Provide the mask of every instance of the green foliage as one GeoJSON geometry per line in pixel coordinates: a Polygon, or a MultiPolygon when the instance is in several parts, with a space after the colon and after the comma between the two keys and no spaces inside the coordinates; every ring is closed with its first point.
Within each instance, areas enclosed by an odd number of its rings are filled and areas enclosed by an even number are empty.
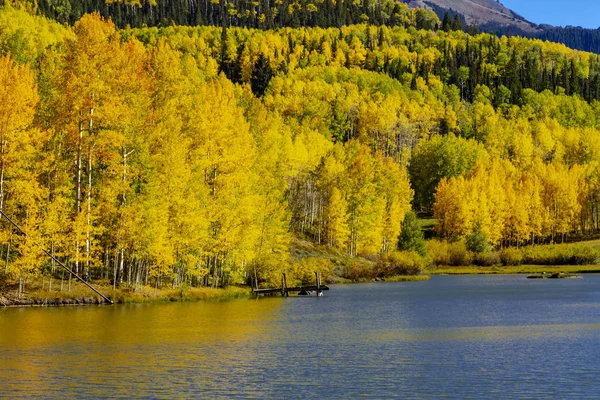
{"type": "Polygon", "coordinates": [[[490,250],[490,248],[487,237],[483,233],[478,230],[476,230],[469,234],[466,238],[466,249],[477,254],[486,252],[490,250]]]}
{"type": "Polygon", "coordinates": [[[442,178],[456,177],[471,169],[477,160],[485,152],[482,146],[474,140],[465,139],[452,134],[447,136],[434,136],[427,140],[420,141],[412,156],[410,165],[408,169],[412,185],[415,191],[415,206],[427,209],[433,205],[436,188],[442,178]]]}
{"type": "Polygon", "coordinates": [[[72,32],[67,28],[55,22],[39,16],[31,14],[21,9],[16,9],[9,6],[4,6],[0,8],[0,55],[6,55],[10,54],[12,59],[22,64],[28,63],[33,64],[37,62],[38,58],[42,56],[45,51],[61,45],[65,39],[72,37],[72,32]]]}
{"type": "Polygon", "coordinates": [[[252,3],[236,0],[225,2],[190,2],[174,0],[164,4],[156,0],[95,0],[84,2],[73,0],[37,0],[36,3],[43,14],[63,22],[74,22],[86,13],[99,12],[106,18],[110,18],[119,26],[154,26],[164,24],[164,21],[172,21],[179,25],[219,25],[244,26],[257,28],[296,27],[301,25],[316,26],[342,26],[347,24],[369,22],[376,25],[385,24],[414,26],[420,29],[432,29],[439,25],[439,20],[433,11],[420,9],[412,10],[405,4],[388,0],[382,2],[341,0],[336,2],[310,1],[304,3],[272,2],[261,0],[252,3]]]}
{"type": "Polygon", "coordinates": [[[250,80],[252,91],[257,97],[262,97],[267,89],[268,85],[270,81],[273,76],[273,71],[271,67],[267,58],[262,54],[261,54],[255,64],[252,72],[252,76],[250,80]]]}
{"type": "Polygon", "coordinates": [[[410,252],[415,252],[425,257],[426,252],[424,236],[417,216],[414,212],[410,211],[406,215],[402,224],[400,236],[398,242],[398,250],[410,252]]]}

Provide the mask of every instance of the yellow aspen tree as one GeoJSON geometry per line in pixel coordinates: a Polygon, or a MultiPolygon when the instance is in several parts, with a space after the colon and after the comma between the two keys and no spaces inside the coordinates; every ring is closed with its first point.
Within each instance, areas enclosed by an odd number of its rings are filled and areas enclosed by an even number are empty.
{"type": "MultiPolygon", "coordinates": [[[[42,172],[43,160],[41,150],[47,138],[44,133],[31,127],[38,100],[38,96],[33,74],[27,66],[18,66],[8,57],[0,57],[0,210],[11,216],[30,236],[17,238],[13,249],[19,256],[7,272],[19,276],[19,296],[21,295],[26,278],[39,273],[42,262],[41,253],[38,247],[42,240],[42,226],[45,192],[38,182],[39,176],[42,172]]],[[[3,225],[3,240],[9,239],[11,226],[3,225]]],[[[7,254],[11,250],[9,241],[6,248],[7,254]]]]}
{"type": "Polygon", "coordinates": [[[350,231],[348,225],[348,215],[347,211],[348,207],[348,203],[343,196],[342,192],[338,188],[334,187],[331,190],[331,195],[325,207],[323,218],[324,218],[328,241],[328,245],[343,250],[347,250],[348,240],[350,231]]]}
{"type": "Polygon", "coordinates": [[[505,189],[507,205],[507,210],[505,226],[504,238],[515,243],[519,246],[521,242],[527,240],[530,232],[528,211],[526,201],[522,187],[513,187],[514,182],[510,182],[506,185],[505,189]]]}
{"type": "Polygon", "coordinates": [[[260,236],[260,228],[253,218],[261,202],[254,190],[257,177],[250,167],[254,164],[256,153],[256,144],[249,130],[249,125],[243,116],[243,110],[238,107],[233,84],[222,75],[218,80],[204,87],[201,93],[202,102],[193,115],[194,133],[191,144],[194,157],[197,161],[196,168],[203,173],[205,186],[208,192],[207,203],[207,216],[209,224],[210,245],[207,253],[213,266],[212,271],[212,285],[217,286],[218,282],[231,277],[239,280],[245,263],[253,259],[257,241],[260,236]]]}
{"type": "Polygon", "coordinates": [[[536,238],[542,235],[543,231],[544,210],[541,197],[541,187],[539,178],[530,172],[532,171],[527,171],[523,173],[521,180],[522,187],[519,195],[523,197],[526,202],[528,220],[527,225],[529,228],[529,235],[528,239],[534,245],[536,238]]]}
{"type": "Polygon", "coordinates": [[[0,57],[0,210],[3,210],[8,184],[13,166],[20,163],[20,155],[11,153],[11,147],[23,145],[24,139],[27,135],[27,129],[33,121],[36,105],[39,100],[33,74],[27,66],[18,66],[8,56],[0,57]]]}
{"type": "Polygon", "coordinates": [[[122,49],[119,35],[111,22],[104,21],[97,13],[85,16],[74,25],[75,38],[67,41],[65,53],[57,83],[57,91],[55,109],[58,125],[68,138],[75,160],[75,208],[74,219],[79,219],[81,214],[85,215],[85,239],[81,244],[79,234],[75,233],[76,240],[72,256],[77,273],[83,261],[86,275],[91,265],[95,263],[92,250],[97,218],[95,185],[100,178],[97,164],[100,158],[115,139],[115,133],[112,128],[121,119],[124,106],[118,78],[127,61],[122,55],[122,49]]]}
{"type": "Polygon", "coordinates": [[[381,251],[386,252],[392,251],[397,248],[398,240],[406,213],[410,211],[413,194],[405,169],[393,161],[392,158],[385,157],[378,168],[378,179],[379,187],[378,192],[385,201],[383,236],[381,251]]]}

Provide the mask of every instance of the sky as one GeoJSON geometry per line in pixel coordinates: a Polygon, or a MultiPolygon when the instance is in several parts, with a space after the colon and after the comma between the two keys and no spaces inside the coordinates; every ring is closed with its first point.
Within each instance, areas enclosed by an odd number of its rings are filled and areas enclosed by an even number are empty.
{"type": "Polygon", "coordinates": [[[501,3],[532,22],[539,24],[543,23],[558,26],[565,26],[570,25],[596,29],[600,26],[600,0],[500,0],[501,3]]]}

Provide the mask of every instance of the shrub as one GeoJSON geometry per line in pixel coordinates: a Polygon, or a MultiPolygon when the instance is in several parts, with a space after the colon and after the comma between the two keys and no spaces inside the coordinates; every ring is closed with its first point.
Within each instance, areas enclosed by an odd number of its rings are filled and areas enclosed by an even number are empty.
{"type": "Polygon", "coordinates": [[[372,265],[365,260],[358,259],[354,259],[345,265],[344,268],[342,277],[351,281],[356,282],[367,280],[373,280],[376,276],[376,272],[372,265]]]}
{"type": "Polygon", "coordinates": [[[573,252],[571,260],[571,264],[578,265],[585,265],[594,264],[598,261],[599,254],[597,249],[590,246],[570,246],[573,248],[573,252]]]}
{"type": "Polygon", "coordinates": [[[523,264],[542,265],[579,265],[592,264],[596,263],[599,254],[597,250],[591,246],[581,245],[551,245],[549,246],[533,246],[522,249],[523,259],[523,264]]]}
{"type": "Polygon", "coordinates": [[[501,263],[500,255],[494,251],[488,251],[476,254],[473,261],[475,265],[482,266],[493,266],[497,265],[501,263]]]}
{"type": "Polygon", "coordinates": [[[448,251],[449,243],[435,239],[426,242],[427,254],[431,264],[437,266],[442,266],[449,265],[449,253],[448,251]]]}
{"type": "Polygon", "coordinates": [[[523,260],[523,256],[522,251],[515,248],[505,248],[500,253],[500,259],[503,265],[508,266],[514,266],[521,265],[523,260]]]}
{"type": "Polygon", "coordinates": [[[451,243],[438,240],[432,240],[427,243],[427,253],[432,265],[441,266],[466,266],[471,265],[472,261],[470,253],[468,252],[464,241],[451,243]]]}
{"type": "Polygon", "coordinates": [[[472,258],[467,249],[464,240],[459,242],[451,243],[449,250],[449,261],[450,261],[449,265],[454,266],[467,266],[472,264],[472,258]]]}
{"type": "Polygon", "coordinates": [[[424,267],[424,263],[422,257],[418,254],[414,252],[392,252],[392,253],[380,255],[375,268],[377,272],[377,277],[384,277],[400,275],[417,275],[421,274],[424,267]]]}

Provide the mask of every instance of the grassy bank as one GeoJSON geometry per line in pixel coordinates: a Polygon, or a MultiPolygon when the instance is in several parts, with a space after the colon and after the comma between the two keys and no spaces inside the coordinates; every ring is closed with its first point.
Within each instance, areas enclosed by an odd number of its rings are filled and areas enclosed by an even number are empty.
{"type": "Polygon", "coordinates": [[[389,277],[384,279],[385,282],[418,282],[427,281],[431,278],[427,275],[410,276],[398,275],[400,276],[395,276],[389,277]]]}
{"type": "Polygon", "coordinates": [[[432,275],[440,275],[444,274],[451,275],[480,275],[503,274],[530,274],[546,272],[584,273],[600,273],[600,265],[572,265],[550,266],[528,265],[520,265],[518,266],[493,266],[489,267],[481,266],[431,266],[427,268],[426,273],[432,275]]]}
{"type": "MultiPolygon", "coordinates": [[[[112,286],[100,284],[93,286],[116,303],[140,303],[186,301],[214,301],[250,297],[251,289],[242,287],[230,287],[222,289],[181,287],[176,289],[164,288],[155,289],[151,287],[140,287],[137,291],[132,289],[119,289],[113,290],[112,286]]],[[[20,300],[17,296],[18,287],[16,283],[5,283],[0,286],[0,306],[21,305],[60,305],[83,304],[102,304],[102,299],[88,288],[79,282],[72,282],[69,291],[65,283],[61,292],[60,286],[49,289],[47,281],[42,288],[42,282],[36,282],[26,285],[25,290],[20,300]]]]}
{"type": "Polygon", "coordinates": [[[361,278],[363,279],[353,280],[344,278],[340,278],[334,282],[337,284],[351,284],[362,283],[385,282],[419,282],[428,281],[431,277],[427,275],[420,275],[416,276],[412,275],[408,276],[404,275],[399,275],[390,277],[373,279],[361,278]]]}

